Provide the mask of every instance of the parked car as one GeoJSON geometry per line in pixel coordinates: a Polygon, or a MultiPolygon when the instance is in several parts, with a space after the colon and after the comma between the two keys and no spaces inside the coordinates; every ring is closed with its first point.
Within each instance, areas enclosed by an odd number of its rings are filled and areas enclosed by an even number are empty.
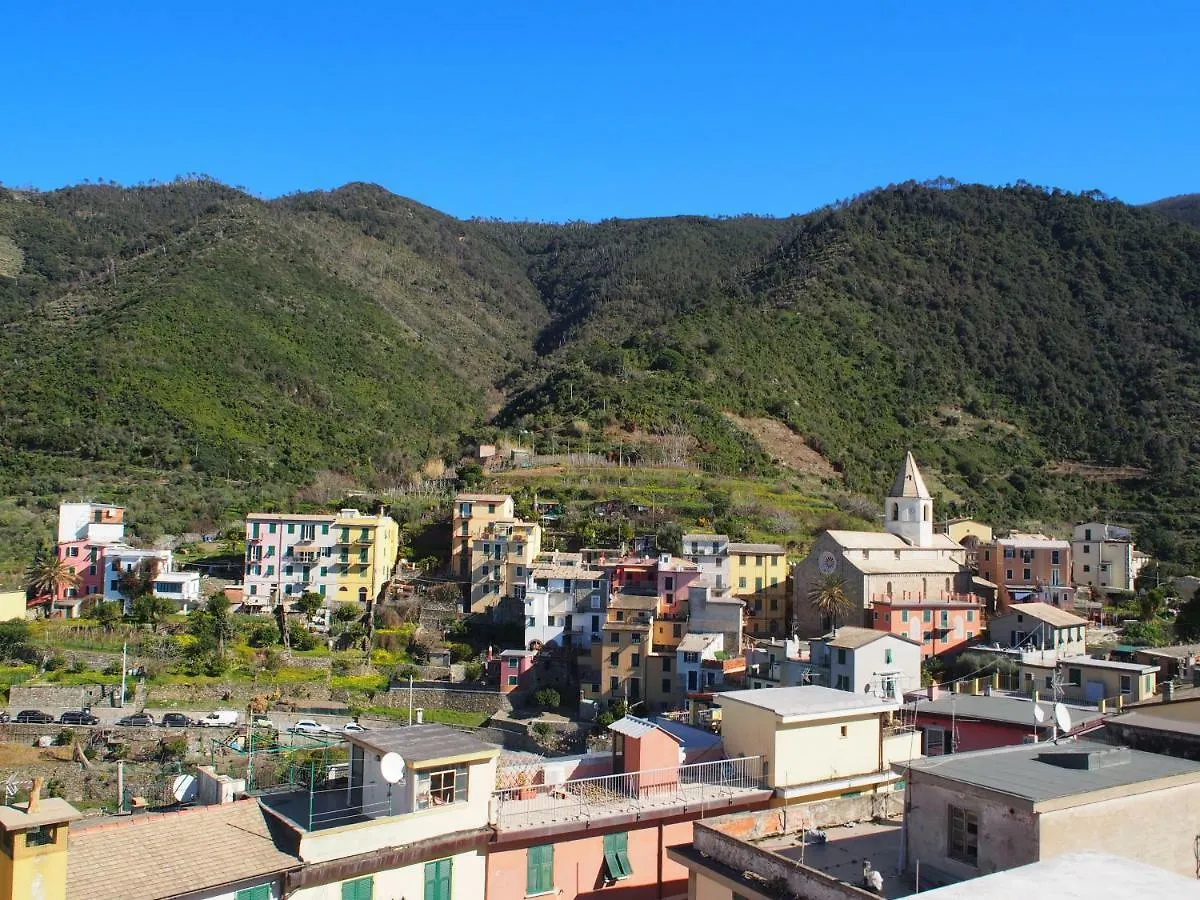
{"type": "Polygon", "coordinates": [[[53,716],[39,710],[22,710],[15,716],[14,721],[18,723],[47,724],[53,723],[55,720],[53,716]]]}
{"type": "Polygon", "coordinates": [[[59,718],[59,723],[65,725],[95,725],[99,724],[99,719],[88,710],[67,710],[62,713],[59,718]]]}
{"type": "Polygon", "coordinates": [[[256,728],[274,731],[278,730],[276,725],[268,718],[261,716],[255,716],[252,722],[252,726],[256,728]]]}
{"type": "Polygon", "coordinates": [[[328,729],[323,725],[311,719],[304,719],[298,721],[287,730],[294,734],[299,734],[318,735],[328,733],[328,729]]]}
{"type": "Polygon", "coordinates": [[[152,715],[145,712],[141,712],[128,715],[119,719],[117,724],[121,726],[153,726],[155,723],[152,715]]]}
{"type": "Polygon", "coordinates": [[[165,713],[160,720],[160,724],[164,727],[189,727],[195,724],[191,718],[186,715],[181,713],[172,712],[170,713],[165,713]]]}
{"type": "Polygon", "coordinates": [[[368,729],[356,722],[348,722],[342,727],[341,731],[344,733],[359,733],[367,731],[368,729]]]}
{"type": "Polygon", "coordinates": [[[194,723],[201,727],[229,727],[237,725],[240,717],[238,711],[228,710],[218,710],[208,714],[194,723]]]}

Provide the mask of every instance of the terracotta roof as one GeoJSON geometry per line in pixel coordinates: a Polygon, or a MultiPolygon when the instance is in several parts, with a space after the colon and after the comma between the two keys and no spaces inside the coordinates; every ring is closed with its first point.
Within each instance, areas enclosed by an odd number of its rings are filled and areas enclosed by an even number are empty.
{"type": "Polygon", "coordinates": [[[1027,615],[1056,627],[1068,627],[1088,624],[1087,620],[1049,604],[1037,602],[1031,603],[1012,604],[1005,616],[1014,612],[1027,615]]]}
{"type": "Polygon", "coordinates": [[[104,820],[93,825],[71,827],[69,839],[67,900],[159,900],[259,878],[266,882],[279,873],[302,865],[298,857],[279,848],[256,798],[225,805],[186,809],[179,812],[104,820]]]}
{"type": "Polygon", "coordinates": [[[925,484],[911,452],[907,452],[901,470],[898,472],[888,498],[907,498],[932,499],[930,494],[925,484]]]}

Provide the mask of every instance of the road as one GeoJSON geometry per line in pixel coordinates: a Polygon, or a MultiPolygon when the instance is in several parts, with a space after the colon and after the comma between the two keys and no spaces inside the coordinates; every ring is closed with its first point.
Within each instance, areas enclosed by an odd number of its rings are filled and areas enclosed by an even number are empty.
{"type": "MultiPolygon", "coordinates": [[[[352,721],[350,715],[316,715],[288,713],[281,715],[277,710],[264,716],[283,732],[300,719],[310,719],[334,730],[340,730],[347,722],[352,721]]],[[[93,707],[91,711],[100,721],[100,727],[116,725],[120,718],[139,711],[131,706],[123,709],[107,707],[93,707]]],[[[149,707],[145,711],[152,715],[156,723],[160,722],[164,714],[172,712],[181,712],[194,720],[206,714],[206,710],[188,710],[149,707]]],[[[401,723],[389,720],[369,718],[364,717],[361,722],[366,728],[373,729],[392,727],[401,723]]],[[[57,725],[57,718],[69,708],[59,707],[42,707],[40,711],[54,715],[56,722],[42,726],[49,729],[57,725]]],[[[20,710],[11,707],[6,710],[11,717],[15,717],[20,710]]],[[[246,715],[244,711],[239,711],[241,725],[245,723],[246,715]]]]}

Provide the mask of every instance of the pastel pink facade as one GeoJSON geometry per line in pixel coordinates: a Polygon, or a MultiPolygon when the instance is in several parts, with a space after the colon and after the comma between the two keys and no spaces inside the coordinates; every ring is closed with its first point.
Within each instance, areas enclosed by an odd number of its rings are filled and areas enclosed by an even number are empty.
{"type": "Polygon", "coordinates": [[[885,597],[875,599],[867,614],[872,627],[920,642],[922,658],[960,650],[975,642],[986,627],[985,604],[973,595],[949,595],[943,600],[904,600],[885,597]]]}

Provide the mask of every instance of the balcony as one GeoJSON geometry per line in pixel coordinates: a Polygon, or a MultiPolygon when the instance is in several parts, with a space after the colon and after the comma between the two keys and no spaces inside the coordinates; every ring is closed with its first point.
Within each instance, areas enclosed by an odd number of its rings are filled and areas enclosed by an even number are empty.
{"type": "Polygon", "coordinates": [[[681,766],[565,781],[557,784],[508,785],[501,783],[492,800],[492,823],[500,831],[563,825],[622,815],[651,815],[681,808],[703,807],[708,815],[717,814],[720,806],[770,795],[764,779],[764,766],[762,757],[744,757],[681,766]]]}

